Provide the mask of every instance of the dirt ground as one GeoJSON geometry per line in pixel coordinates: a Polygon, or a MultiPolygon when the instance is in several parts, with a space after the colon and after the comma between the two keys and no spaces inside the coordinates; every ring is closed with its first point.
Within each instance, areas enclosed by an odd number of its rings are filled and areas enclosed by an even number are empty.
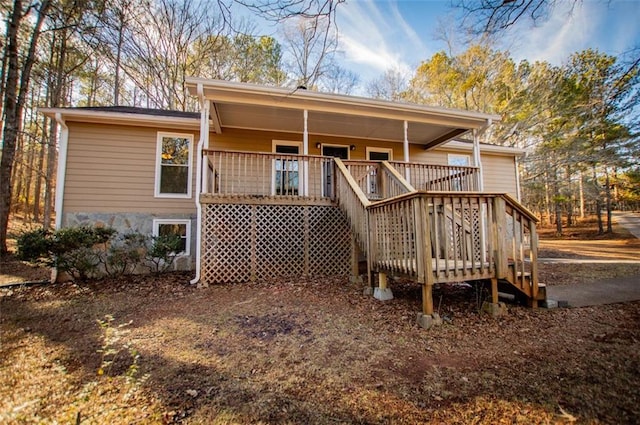
{"type": "MultiPolygon", "coordinates": [[[[640,302],[577,309],[533,310],[511,304],[507,316],[495,320],[477,313],[482,293],[464,285],[443,286],[434,292],[436,305],[445,323],[426,332],[415,324],[415,313],[420,310],[420,288],[412,284],[392,283],[395,299],[383,304],[363,294],[363,285],[332,278],[249,285],[224,285],[198,289],[188,284],[189,275],[177,273],[158,277],[149,276],[81,283],[23,286],[0,289],[0,423],[80,423],[84,424],[175,423],[195,424],[344,423],[375,424],[399,423],[468,424],[592,423],[637,424],[640,420],[640,302]]],[[[569,247],[577,239],[558,239],[548,246],[546,238],[542,243],[543,251],[560,255],[585,255],[569,247]]],[[[637,242],[616,236],[605,252],[637,242]]],[[[570,272],[563,264],[556,281],[563,281],[570,272]]],[[[18,266],[13,267],[13,277],[21,275],[18,266]]]]}

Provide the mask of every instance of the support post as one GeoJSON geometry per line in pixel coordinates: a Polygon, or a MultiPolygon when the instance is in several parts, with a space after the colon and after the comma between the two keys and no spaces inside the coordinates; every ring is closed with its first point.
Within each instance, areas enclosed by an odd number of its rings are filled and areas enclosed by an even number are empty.
{"type": "MultiPolygon", "coordinates": [[[[309,153],[308,127],[308,110],[305,109],[303,113],[304,122],[303,129],[303,155],[307,156],[309,153]]],[[[303,196],[309,196],[309,181],[308,162],[305,158],[302,165],[303,177],[303,184],[304,186],[302,192],[303,196]]]]}
{"type": "MultiPolygon", "coordinates": [[[[410,159],[409,149],[408,130],[408,121],[404,120],[404,133],[403,148],[404,158],[403,158],[405,163],[409,163],[410,159]]],[[[410,174],[410,168],[407,166],[405,169],[405,180],[409,183],[411,183],[410,174]]]]}
{"type": "Polygon", "coordinates": [[[491,291],[492,303],[497,304],[498,302],[498,279],[496,278],[492,278],[491,281],[491,291]]]}
{"type": "Polygon", "coordinates": [[[379,280],[379,286],[374,289],[374,298],[375,298],[381,301],[385,301],[393,299],[393,295],[391,290],[387,286],[387,275],[383,272],[378,272],[379,280]]]}

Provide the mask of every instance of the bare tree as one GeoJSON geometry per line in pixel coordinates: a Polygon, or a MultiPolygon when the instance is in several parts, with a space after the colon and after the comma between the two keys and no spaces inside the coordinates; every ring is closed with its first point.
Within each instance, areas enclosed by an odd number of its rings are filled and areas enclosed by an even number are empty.
{"type": "Polygon", "coordinates": [[[332,64],[332,55],[336,52],[337,40],[334,32],[330,30],[331,23],[330,18],[322,16],[313,18],[299,17],[285,24],[282,34],[289,57],[288,68],[296,86],[304,86],[310,89],[315,88],[328,71],[332,64]]]}
{"type": "Polygon", "coordinates": [[[368,83],[366,89],[368,95],[373,98],[395,101],[402,100],[407,87],[407,78],[398,70],[392,69],[388,69],[384,74],[368,83]]]}
{"type": "Polygon", "coordinates": [[[571,7],[568,15],[572,14],[574,7],[582,0],[571,0],[567,1],[551,0],[454,0],[453,6],[462,9],[463,13],[463,18],[462,25],[470,29],[475,33],[486,33],[491,34],[502,31],[512,26],[519,21],[526,20],[530,22],[534,25],[546,20],[558,4],[563,3],[570,3],[571,7]]]}

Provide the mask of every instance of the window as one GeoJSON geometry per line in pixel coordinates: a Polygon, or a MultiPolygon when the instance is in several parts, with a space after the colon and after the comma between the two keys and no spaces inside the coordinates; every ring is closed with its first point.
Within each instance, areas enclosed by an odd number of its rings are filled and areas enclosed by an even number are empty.
{"type": "Polygon", "coordinates": [[[155,219],[153,222],[153,237],[171,235],[177,235],[181,237],[182,241],[181,250],[176,254],[181,255],[190,255],[190,250],[191,220],[155,219]]]}
{"type": "Polygon", "coordinates": [[[192,145],[193,135],[189,134],[165,133],[158,133],[156,160],[156,170],[155,197],[191,198],[191,181],[192,145]]]}
{"type": "Polygon", "coordinates": [[[373,161],[389,161],[393,160],[393,150],[390,148],[382,148],[366,147],[366,151],[367,159],[373,161]]]}
{"type": "MultiPolygon", "coordinates": [[[[463,169],[451,169],[449,172],[450,176],[448,180],[448,187],[444,190],[460,191],[467,190],[471,190],[471,174],[463,169]]],[[[462,154],[448,154],[448,165],[455,167],[466,167],[470,166],[470,156],[462,154]]]]}
{"type": "MultiPolygon", "coordinates": [[[[274,178],[274,188],[273,193],[276,195],[298,195],[300,182],[299,179],[299,162],[296,157],[290,158],[284,157],[275,159],[274,164],[275,169],[274,178]]],[[[299,154],[302,146],[301,142],[293,142],[273,141],[273,152],[281,154],[299,154]]]]}
{"type": "Polygon", "coordinates": [[[469,166],[470,164],[470,157],[469,155],[457,154],[448,154],[448,165],[455,166],[469,166]]]}

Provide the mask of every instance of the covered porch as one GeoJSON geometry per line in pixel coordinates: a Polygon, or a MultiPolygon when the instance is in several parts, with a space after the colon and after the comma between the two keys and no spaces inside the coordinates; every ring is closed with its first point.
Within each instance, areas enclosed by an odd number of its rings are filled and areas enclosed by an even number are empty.
{"type": "Polygon", "coordinates": [[[200,247],[197,278],[208,284],[229,276],[233,281],[268,280],[279,275],[357,274],[358,258],[366,258],[369,283],[374,272],[382,277],[379,285],[384,287],[386,274],[403,274],[423,285],[423,315],[433,315],[432,287],[435,283],[486,279],[492,282],[492,302],[497,303],[498,285],[506,283],[533,305],[544,295],[538,287],[536,264],[536,218],[510,196],[503,193],[484,193],[480,145],[481,135],[497,116],[344,96],[206,80],[190,79],[187,86],[201,102],[201,135],[198,147],[197,185],[200,247]],[[470,164],[461,165],[430,164],[419,160],[419,152],[430,151],[465,133],[473,138],[470,164]],[[233,149],[241,136],[253,149],[233,149]],[[391,147],[401,147],[402,161],[392,157],[391,147]],[[250,143],[258,135],[267,141],[250,143]]]}

